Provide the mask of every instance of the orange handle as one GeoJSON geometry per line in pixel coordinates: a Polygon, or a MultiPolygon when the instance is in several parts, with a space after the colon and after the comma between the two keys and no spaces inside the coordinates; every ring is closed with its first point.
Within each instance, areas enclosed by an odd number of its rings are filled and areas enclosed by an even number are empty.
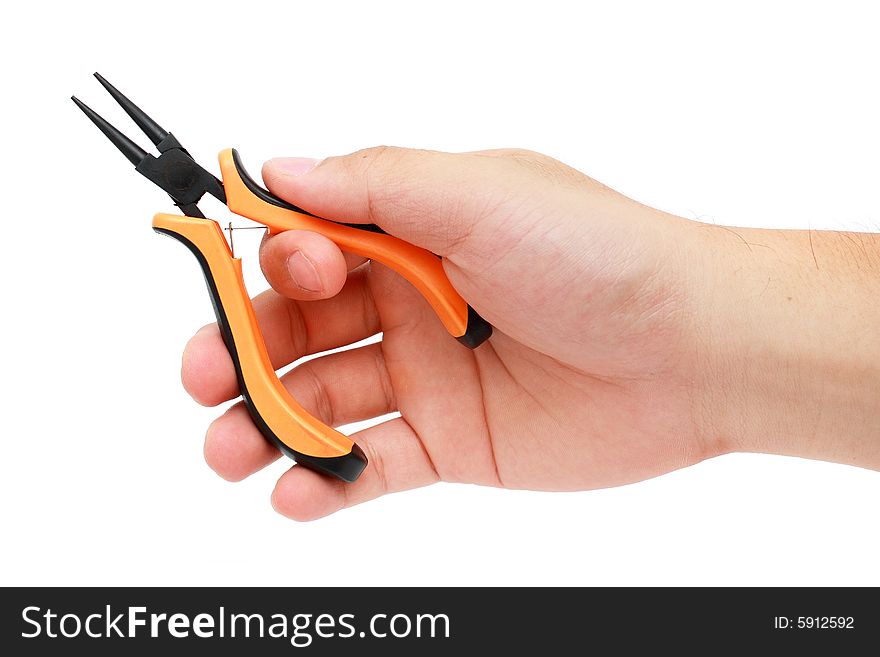
{"type": "Polygon", "coordinates": [[[443,268],[441,258],[426,250],[382,232],[376,232],[319,218],[305,213],[275,197],[255,183],[243,168],[234,149],[226,149],[218,155],[228,207],[232,212],[264,224],[274,233],[295,229],[309,230],[323,234],[345,250],[383,263],[410,281],[428,301],[449,333],[471,348],[475,348],[491,335],[491,326],[471,309],[450,283],[443,268]]]}
{"type": "Polygon", "coordinates": [[[156,214],[152,226],[159,232],[176,238],[190,248],[202,266],[225,342],[234,363],[241,393],[258,428],[286,454],[297,462],[352,482],[360,475],[367,462],[363,452],[347,437],[324,424],[307,412],[288,392],[274,371],[244,283],[240,259],[234,258],[218,224],[212,220],[167,214],[156,214]]]}

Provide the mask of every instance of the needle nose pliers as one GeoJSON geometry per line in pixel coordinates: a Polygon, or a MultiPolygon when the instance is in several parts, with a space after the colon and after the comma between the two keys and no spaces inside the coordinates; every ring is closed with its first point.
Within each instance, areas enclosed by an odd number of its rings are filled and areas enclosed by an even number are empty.
{"type": "Polygon", "coordinates": [[[271,194],[248,175],[235,149],[227,149],[218,154],[222,181],[198,164],[173,135],[166,131],[96,72],[97,79],[151,141],[160,155],[154,157],[75,97],[71,99],[144,176],[168,193],[183,215],[158,213],[151,224],[157,232],[174,237],[189,248],[202,267],[224,342],[234,363],[239,388],[251,416],[261,433],[295,462],[348,482],[356,480],[368,463],[363,451],[350,439],[312,416],[289,394],[274,371],[242,277],[241,259],[235,258],[218,223],[202,213],[197,205],[206,193],[226,204],[231,211],[268,227],[270,235],[297,228],[321,233],[345,250],[384,263],[410,281],[426,299],[448,331],[468,348],[476,348],[491,336],[492,328],[458,295],[445,274],[440,256],[394,237],[372,224],[343,223],[320,218],[271,194]]]}

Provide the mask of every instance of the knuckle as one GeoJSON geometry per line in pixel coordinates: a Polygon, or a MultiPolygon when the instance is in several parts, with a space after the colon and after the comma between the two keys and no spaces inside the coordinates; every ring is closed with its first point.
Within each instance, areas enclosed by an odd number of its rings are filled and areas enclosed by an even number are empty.
{"type": "Polygon", "coordinates": [[[375,445],[368,441],[364,441],[359,444],[366,454],[369,463],[375,473],[380,495],[392,492],[382,453],[375,445]]]}
{"type": "Polygon", "coordinates": [[[307,385],[309,398],[312,403],[314,412],[323,422],[329,426],[334,426],[335,422],[333,404],[328,391],[320,376],[316,371],[312,361],[308,361],[299,367],[297,371],[307,385]]]}
{"type": "Polygon", "coordinates": [[[391,412],[396,406],[395,393],[386,368],[384,355],[380,345],[380,348],[375,350],[373,354],[373,363],[376,373],[376,377],[381,387],[383,402],[382,410],[385,412],[391,412]]]}
{"type": "Polygon", "coordinates": [[[361,175],[383,177],[391,173],[405,158],[408,151],[403,148],[385,145],[380,145],[357,151],[344,159],[345,163],[361,175]]]}
{"type": "Polygon", "coordinates": [[[540,153],[528,149],[518,148],[511,148],[506,150],[506,156],[512,159],[525,162],[546,159],[550,159],[540,153]]]}
{"type": "Polygon", "coordinates": [[[308,327],[303,312],[297,304],[291,303],[286,303],[285,306],[287,317],[288,331],[294,354],[298,358],[309,352],[309,336],[308,327]]]}
{"type": "Polygon", "coordinates": [[[361,176],[364,180],[368,214],[377,224],[390,215],[396,216],[418,211],[422,203],[416,169],[418,165],[418,159],[410,150],[389,146],[380,146],[365,150],[360,157],[361,176]]]}
{"type": "Polygon", "coordinates": [[[575,169],[547,155],[526,149],[515,148],[506,150],[505,157],[527,171],[554,182],[564,184],[581,184],[585,182],[586,176],[575,169]]]}

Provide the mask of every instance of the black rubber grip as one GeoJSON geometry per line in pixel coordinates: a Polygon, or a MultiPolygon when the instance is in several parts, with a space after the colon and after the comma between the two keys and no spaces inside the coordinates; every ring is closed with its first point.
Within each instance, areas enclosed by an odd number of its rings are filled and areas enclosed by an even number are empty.
{"type": "Polygon", "coordinates": [[[468,304],[468,319],[465,333],[456,339],[462,344],[471,349],[475,349],[491,337],[494,328],[484,319],[468,304]]]}

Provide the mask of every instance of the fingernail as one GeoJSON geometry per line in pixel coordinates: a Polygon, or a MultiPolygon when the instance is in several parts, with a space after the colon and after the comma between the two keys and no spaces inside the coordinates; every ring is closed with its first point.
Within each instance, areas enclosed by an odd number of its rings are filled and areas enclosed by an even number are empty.
{"type": "Polygon", "coordinates": [[[317,271],[313,263],[300,251],[296,251],[287,258],[287,267],[290,274],[296,284],[305,291],[312,292],[320,292],[322,288],[322,284],[317,271]]]}
{"type": "Polygon", "coordinates": [[[319,164],[321,160],[309,158],[301,158],[296,157],[292,158],[276,158],[269,161],[267,165],[282,175],[296,177],[304,175],[313,169],[319,164]]]}

